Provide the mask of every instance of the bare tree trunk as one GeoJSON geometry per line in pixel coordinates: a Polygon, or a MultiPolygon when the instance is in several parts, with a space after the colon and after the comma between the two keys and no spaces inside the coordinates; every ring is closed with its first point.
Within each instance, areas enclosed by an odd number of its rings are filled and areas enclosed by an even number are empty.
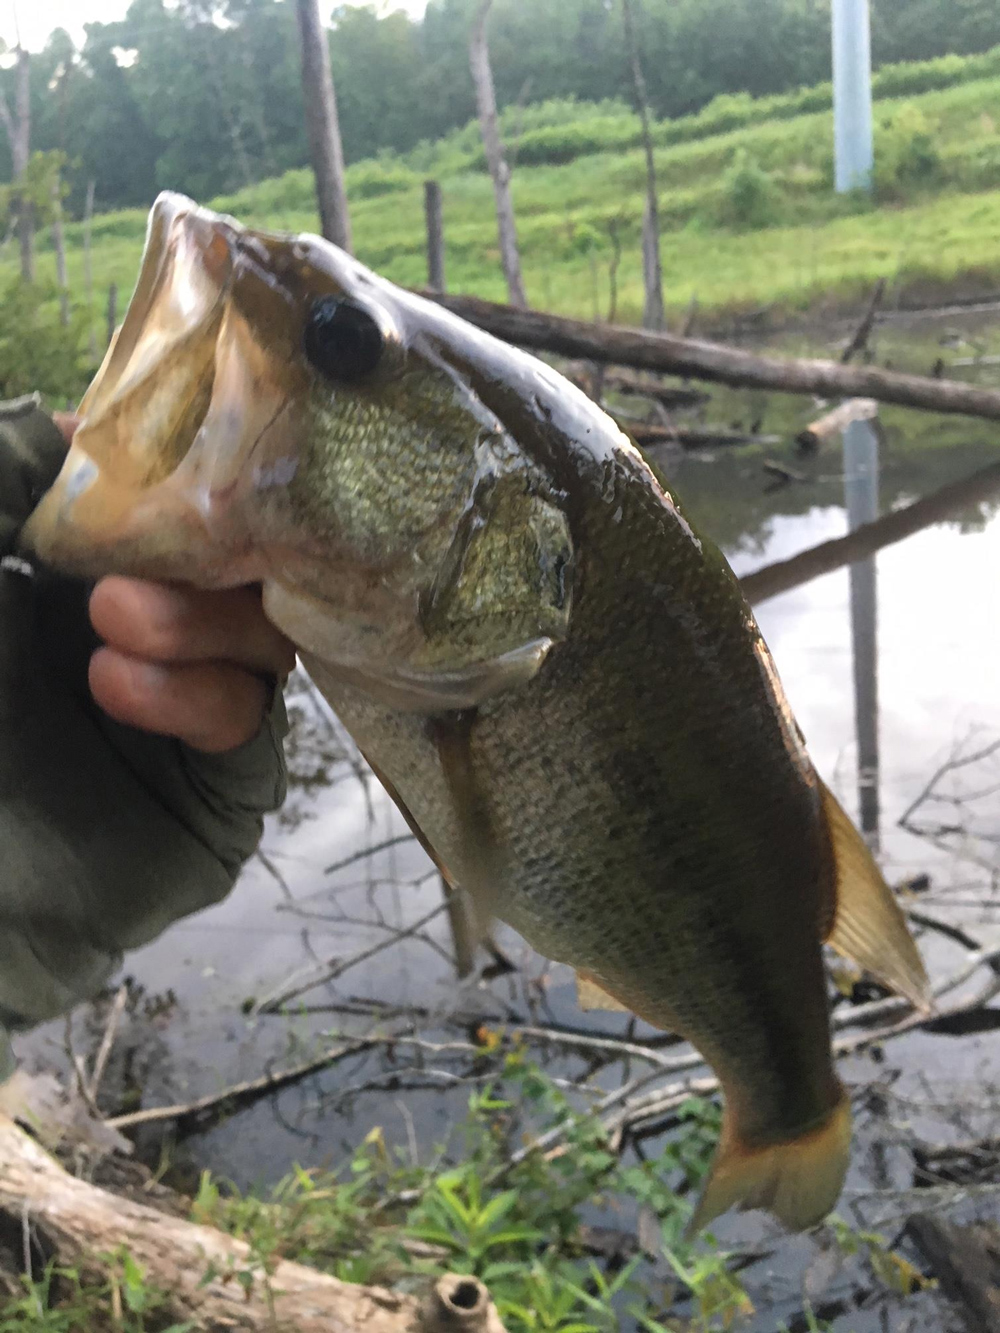
{"type": "Polygon", "coordinates": [[[60,322],[65,328],[69,323],[69,296],[62,203],[61,176],[57,173],[52,183],[52,228],[53,242],[55,250],[60,309],[60,322]]]}
{"type": "Polygon", "coordinates": [[[92,223],[94,210],[96,182],[92,178],[88,183],[84,219],[83,252],[85,295],[88,313],[89,335],[89,353],[92,360],[97,361],[97,344],[94,326],[94,300],[91,247],[92,243],[92,223]]]}
{"type": "Polygon", "coordinates": [[[645,295],[643,326],[653,330],[661,330],[666,327],[662,281],[662,268],[659,249],[659,236],[658,201],[655,162],[648,97],[636,37],[633,12],[633,0],[622,0],[625,33],[636,98],[641,119],[647,172],[647,199],[644,213],[642,246],[645,295]]]}
{"type": "Polygon", "coordinates": [[[510,188],[510,173],[500,133],[495,91],[486,35],[486,27],[492,0],[482,0],[471,29],[470,40],[470,65],[476,91],[477,104],[485,153],[495,195],[501,261],[507,283],[510,305],[520,308],[528,306],[522,277],[515,219],[510,188]]]}
{"type": "Polygon", "coordinates": [[[124,1246],[151,1284],[165,1293],[172,1316],[204,1330],[238,1329],[248,1333],[436,1333],[461,1329],[471,1333],[503,1333],[503,1326],[485,1288],[476,1278],[444,1277],[423,1301],[412,1295],[342,1282],[301,1264],[280,1260],[267,1270],[245,1242],[103,1190],[67,1174],[45,1150],[7,1118],[0,1115],[0,1219],[24,1234],[29,1257],[32,1238],[40,1237],[62,1264],[104,1280],[124,1246]]]}
{"type": "MultiPolygon", "coordinates": [[[[30,54],[19,45],[17,49],[16,95],[15,108],[13,114],[5,99],[0,96],[0,118],[7,134],[11,153],[14,185],[23,179],[30,157],[30,54]]],[[[28,283],[34,280],[34,211],[30,201],[22,196],[17,203],[17,227],[20,243],[22,279],[28,283]]]]}
{"type": "Polygon", "coordinates": [[[427,234],[428,260],[428,284],[431,291],[442,293],[446,290],[442,201],[441,185],[435,180],[426,180],[425,185],[425,207],[427,234]]]}
{"type": "Polygon", "coordinates": [[[344,176],[345,169],[336,100],[331,68],[327,35],[321,21],[318,0],[296,0],[301,49],[302,76],[307,132],[310,145],[323,236],[346,251],[352,251],[351,228],[344,176]]]}

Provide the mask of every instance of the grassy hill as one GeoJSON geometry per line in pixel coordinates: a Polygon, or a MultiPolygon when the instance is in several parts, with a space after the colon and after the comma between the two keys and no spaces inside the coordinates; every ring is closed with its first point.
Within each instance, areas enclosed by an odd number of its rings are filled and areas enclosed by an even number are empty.
{"type": "MultiPolygon", "coordinates": [[[[790,308],[854,303],[882,276],[901,294],[973,293],[1000,287],[1000,48],[983,55],[888,67],[877,76],[877,198],[835,196],[832,191],[832,118],[828,85],[758,101],[745,97],[721,97],[697,115],[656,125],[665,289],[671,310],[683,311],[694,298],[709,316],[773,305],[790,308]]],[[[536,305],[586,317],[606,317],[617,249],[617,319],[637,320],[642,304],[639,234],[645,182],[637,119],[623,104],[558,102],[506,113],[506,132],[515,157],[514,194],[529,297],[536,305]]],[[[398,283],[420,285],[425,278],[422,180],[433,174],[443,183],[449,287],[503,300],[491,191],[474,125],[404,157],[356,163],[347,173],[357,251],[361,259],[398,283]]],[[[317,228],[310,173],[296,171],[210,203],[253,225],[296,232],[317,228]]],[[[98,306],[112,281],[128,292],[134,279],[146,216],[136,211],[103,215],[94,221],[94,282],[98,306]]],[[[68,227],[70,282],[75,299],[82,299],[82,227],[68,227]]],[[[39,267],[45,276],[55,271],[51,252],[41,254],[39,267]]],[[[14,274],[16,258],[10,246],[0,272],[14,274]]]]}

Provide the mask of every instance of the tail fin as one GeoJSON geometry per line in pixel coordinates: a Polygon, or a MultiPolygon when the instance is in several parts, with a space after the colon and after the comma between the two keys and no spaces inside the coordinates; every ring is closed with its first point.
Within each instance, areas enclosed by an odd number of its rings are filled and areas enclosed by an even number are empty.
{"type": "Polygon", "coordinates": [[[832,843],[836,868],[836,916],[828,942],[834,948],[851,959],[919,1009],[930,1012],[929,983],[924,966],[903,914],[870,851],[832,793],[821,784],[821,792],[832,843]]]}
{"type": "Polygon", "coordinates": [[[841,1191],[849,1160],[851,1135],[851,1110],[848,1096],[844,1090],[824,1123],[798,1139],[757,1149],[741,1143],[727,1109],[718,1152],[707,1183],[686,1234],[691,1238],[716,1217],[735,1206],[745,1209],[761,1208],[770,1211],[789,1231],[801,1231],[818,1223],[833,1207],[841,1191]]]}

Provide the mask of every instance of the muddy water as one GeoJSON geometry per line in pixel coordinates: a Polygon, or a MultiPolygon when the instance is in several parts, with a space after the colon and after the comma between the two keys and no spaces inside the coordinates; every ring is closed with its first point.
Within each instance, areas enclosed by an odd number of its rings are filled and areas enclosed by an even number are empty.
{"type": "MultiPolygon", "coordinates": [[[[619,1031],[624,1019],[576,1014],[570,974],[537,958],[509,931],[498,941],[520,972],[487,983],[456,983],[439,881],[377,785],[361,777],[333,720],[301,681],[290,703],[296,720],[293,794],[287,811],[269,821],[260,858],[250,864],[229,901],[183,924],[127,961],[135,992],[118,1053],[119,1074],[144,1106],[186,1101],[314,1053],[326,1032],[369,1032],[371,1002],[419,1009],[426,1030],[449,1011],[489,1017],[540,1015],[619,1031]],[[262,1012],[268,999],[299,991],[291,1019],[262,1012]],[[411,938],[397,936],[426,916],[432,918],[411,938]]],[[[879,842],[891,879],[932,876],[921,903],[926,911],[962,923],[985,945],[1000,943],[1000,809],[989,788],[1000,780],[1000,763],[987,759],[946,779],[944,790],[974,799],[922,805],[913,818],[948,827],[936,843],[900,828],[898,822],[944,761],[1000,738],[1000,513],[985,507],[883,552],[877,559],[877,714],[862,720],[879,735],[879,842]]],[[[422,1087],[401,1093],[383,1056],[375,1052],[343,1063],[182,1144],[177,1159],[195,1169],[204,1164],[244,1185],[274,1181],[295,1161],[334,1162],[374,1124],[421,1150],[441,1137],[468,1097],[431,1064],[422,1087]]],[[[892,1229],[900,1189],[911,1184],[906,1138],[915,1131],[934,1140],[999,1127],[1000,1037],[981,1033],[962,1036],[916,1034],[886,1047],[884,1065],[860,1056],[844,1068],[848,1083],[879,1081],[886,1095],[862,1115],[862,1135],[842,1211],[892,1229]],[[955,1104],[966,1113],[956,1128],[955,1104]]],[[[844,569],[764,604],[757,613],[819,770],[853,813],[859,808],[848,572],[844,569]]],[[[724,546],[737,572],[746,572],[846,531],[840,449],[801,464],[807,480],[770,493],[757,455],[662,461],[695,519],[724,546]]],[[[997,458],[997,430],[886,413],[880,453],[882,511],[997,458]]],[[[760,1299],[799,1304],[808,1244],[785,1241],[757,1282],[760,1299]]],[[[66,1033],[60,1023],[21,1042],[28,1061],[63,1062],[66,1033]]],[[[962,948],[937,936],[924,942],[937,976],[961,965],[962,948]]],[[[788,433],[803,408],[774,400],[763,404],[768,428],[788,433]]],[[[728,1240],[754,1240],[762,1234],[756,1221],[736,1219],[719,1230],[728,1240]]],[[[73,1041],[82,1048],[98,1020],[85,1014],[75,1019],[73,1041]]],[[[927,1312],[927,1327],[941,1327],[941,1315],[927,1312]]]]}

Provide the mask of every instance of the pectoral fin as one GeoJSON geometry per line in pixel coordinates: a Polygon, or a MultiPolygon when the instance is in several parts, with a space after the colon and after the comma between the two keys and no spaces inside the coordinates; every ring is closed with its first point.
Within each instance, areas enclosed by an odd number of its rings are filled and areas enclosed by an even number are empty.
{"type": "Polygon", "coordinates": [[[436,748],[451,802],[458,833],[455,870],[467,905],[472,937],[476,945],[486,940],[491,932],[506,874],[503,852],[496,840],[488,804],[473,762],[472,741],[477,714],[472,710],[446,714],[428,719],[427,732],[436,748]]]}
{"type": "Polygon", "coordinates": [[[930,1011],[929,984],[924,966],[903,914],[870,851],[832,793],[821,783],[821,792],[835,863],[835,916],[828,943],[920,1009],[930,1011]]]}
{"type": "Polygon", "coordinates": [[[471,974],[474,969],[475,952],[479,941],[464,895],[459,887],[394,786],[367,755],[363,755],[376,777],[392,800],[415,838],[439,871],[445,887],[447,908],[456,956],[456,963],[459,977],[463,978],[471,974]]]}

